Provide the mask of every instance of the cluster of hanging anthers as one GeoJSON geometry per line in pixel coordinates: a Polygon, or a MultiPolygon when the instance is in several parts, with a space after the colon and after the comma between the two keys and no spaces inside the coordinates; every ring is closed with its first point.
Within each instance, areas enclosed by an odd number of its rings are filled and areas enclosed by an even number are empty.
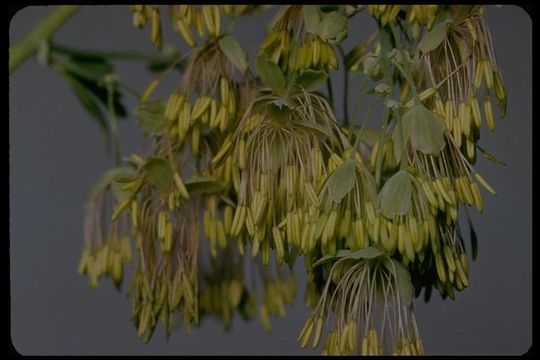
{"type": "MultiPolygon", "coordinates": [[[[494,128],[490,97],[494,95],[504,115],[506,96],[481,6],[367,6],[367,10],[382,26],[393,26],[400,20],[412,29],[411,46],[420,38],[420,29],[435,32],[435,28],[445,26],[446,37],[433,48],[425,49],[419,61],[409,61],[409,80],[401,85],[400,101],[405,112],[420,100],[444,125],[444,146],[438,154],[429,154],[408,143],[401,158],[397,150],[400,130],[396,120],[390,123],[391,139],[375,142],[370,155],[364,156],[350,132],[340,126],[325,95],[299,86],[287,87],[287,99],[275,94],[275,88],[258,85],[252,74],[231,61],[220,45],[222,14],[235,17],[257,10],[258,6],[208,5],[169,6],[173,27],[194,50],[185,69],[180,87],[163,103],[147,100],[137,109],[139,114],[153,113],[152,125],[144,129],[152,137],[146,154],[130,156],[128,166],[106,174],[92,196],[87,208],[85,242],[79,272],[87,273],[93,287],[101,276],[111,275],[120,286],[124,264],[132,261],[129,237],[134,238],[138,263],[128,291],[133,299],[133,320],[140,336],[148,342],[159,320],[172,332],[175,312],[180,309],[186,332],[205,315],[216,315],[229,329],[235,310],[248,319],[258,314],[265,328],[270,329],[270,315],[284,316],[296,293],[295,280],[278,266],[284,262],[292,268],[298,253],[304,256],[307,274],[306,303],[315,309],[298,336],[303,348],[312,337],[315,348],[328,327],[323,354],[423,354],[423,347],[404,282],[410,284],[411,272],[416,293],[425,285],[427,293],[433,284],[444,297],[469,286],[467,257],[458,224],[459,204],[484,208],[478,183],[494,192],[473,167],[482,119],[480,103],[490,130],[494,128]],[[407,209],[392,213],[384,209],[385,198],[399,183],[408,196],[407,209]],[[260,277],[245,273],[244,250],[249,245],[260,277]],[[210,251],[199,245],[199,225],[201,216],[210,251]],[[347,256],[342,254],[377,249],[377,257],[347,256]],[[382,167],[382,190],[375,176],[377,165],[382,167]],[[196,30],[203,43],[198,46],[192,31],[196,30]],[[346,192],[335,185],[350,184],[346,192]],[[109,214],[114,221],[108,226],[109,214]]],[[[309,77],[338,67],[333,45],[346,37],[346,16],[351,16],[362,7],[347,7],[345,13],[322,12],[319,7],[294,5],[285,8],[260,48],[259,57],[279,69],[284,79],[309,77]],[[323,22],[332,16],[345,21],[344,28],[314,32],[313,18],[323,22]]],[[[385,61],[380,41],[368,52],[363,44],[348,62],[348,68],[362,71],[374,80],[381,79],[385,61]]],[[[152,41],[161,48],[161,20],[158,6],[133,5],[135,26],[143,27],[150,18],[152,41]]],[[[394,68],[403,71],[403,55],[389,60],[394,68]]]]}

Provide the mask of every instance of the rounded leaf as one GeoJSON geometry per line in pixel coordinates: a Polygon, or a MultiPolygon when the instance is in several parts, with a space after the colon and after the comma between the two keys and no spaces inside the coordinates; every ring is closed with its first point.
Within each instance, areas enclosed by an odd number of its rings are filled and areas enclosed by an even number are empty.
{"type": "Polygon", "coordinates": [[[248,64],[247,58],[247,54],[236,39],[229,35],[226,35],[219,40],[219,45],[224,54],[226,55],[230,62],[234,64],[242,74],[246,71],[248,64]]]}
{"type": "Polygon", "coordinates": [[[171,166],[168,161],[162,158],[156,157],[150,157],[146,162],[143,168],[144,174],[147,181],[157,188],[162,192],[167,192],[171,187],[173,183],[173,172],[171,166]]]}
{"type": "Polygon", "coordinates": [[[433,112],[428,109],[422,104],[417,103],[404,114],[403,119],[404,128],[410,132],[410,139],[414,148],[428,155],[439,155],[440,151],[445,147],[445,142],[444,138],[445,126],[433,112]]]}
{"type": "Polygon", "coordinates": [[[448,28],[448,24],[445,20],[433,26],[431,30],[424,35],[419,45],[420,50],[424,53],[427,53],[437,48],[442,42],[446,37],[448,28]]]}
{"type": "Polygon", "coordinates": [[[352,189],[355,183],[356,178],[355,173],[356,164],[354,160],[348,159],[341,164],[332,174],[329,179],[327,184],[330,198],[336,202],[340,202],[352,189]]]}
{"type": "Polygon", "coordinates": [[[404,215],[409,212],[410,208],[412,189],[411,176],[406,170],[399,171],[386,181],[377,198],[377,203],[383,214],[388,218],[392,218],[398,215],[404,215]]]}
{"type": "Polygon", "coordinates": [[[277,95],[283,95],[285,91],[286,84],[286,80],[282,70],[265,56],[259,56],[256,61],[256,69],[262,81],[274,91],[277,95]]]}

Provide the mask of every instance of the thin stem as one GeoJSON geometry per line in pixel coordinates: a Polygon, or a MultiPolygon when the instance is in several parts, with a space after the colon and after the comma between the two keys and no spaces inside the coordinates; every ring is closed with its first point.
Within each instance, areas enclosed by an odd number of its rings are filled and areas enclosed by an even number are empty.
{"type": "Polygon", "coordinates": [[[345,53],[341,45],[337,46],[339,52],[340,52],[342,59],[344,76],[343,95],[343,107],[344,127],[347,127],[349,125],[348,112],[348,91],[349,73],[347,70],[345,60],[345,53]]]}
{"type": "Polygon", "coordinates": [[[400,170],[406,170],[407,164],[408,164],[407,157],[407,143],[406,141],[404,128],[403,124],[402,119],[399,113],[399,110],[395,110],[394,113],[397,119],[397,123],[399,124],[400,130],[400,135],[402,147],[400,163],[400,170]]]}
{"type": "Polygon", "coordinates": [[[419,102],[421,101],[415,84],[409,72],[396,61],[392,59],[392,64],[401,72],[408,84],[411,89],[412,94],[415,101],[419,102]]]}
{"type": "Polygon", "coordinates": [[[401,41],[400,35],[397,30],[394,24],[389,24],[394,40],[396,47],[401,54],[403,61],[403,68],[399,67],[400,70],[404,70],[402,72],[411,89],[412,94],[416,101],[420,102],[420,97],[419,99],[418,91],[413,81],[410,69],[409,64],[405,59],[405,50],[401,41]]]}
{"type": "Polygon", "coordinates": [[[87,50],[74,48],[66,45],[51,42],[50,47],[52,51],[64,54],[64,55],[84,57],[101,57],[122,60],[140,60],[150,62],[168,60],[166,56],[134,51],[126,51],[104,50],[87,50]]]}
{"type": "Polygon", "coordinates": [[[234,16],[230,18],[230,21],[228,25],[227,34],[231,34],[233,29],[236,22],[236,18],[238,17],[234,16]]]}
{"type": "Polygon", "coordinates": [[[114,152],[115,166],[120,166],[120,148],[118,130],[118,125],[115,112],[114,105],[114,84],[112,79],[106,82],[107,86],[107,100],[110,118],[111,134],[113,142],[114,152]]]}
{"type": "MultiPolygon", "coordinates": [[[[389,57],[389,53],[392,51],[391,37],[391,33],[388,29],[388,27],[380,28],[381,32],[381,40],[380,38],[381,46],[382,60],[384,75],[384,82],[387,86],[389,90],[386,96],[387,100],[391,99],[394,87],[393,80],[393,71],[389,57]]],[[[386,106],[383,116],[382,128],[378,143],[378,150],[376,159],[375,174],[376,185],[379,186],[381,181],[382,165],[382,158],[384,151],[384,147],[388,137],[387,131],[386,131],[391,114],[390,109],[386,106]]]]}
{"type": "Polygon", "coordinates": [[[332,84],[330,76],[328,76],[327,79],[327,85],[328,97],[329,103],[332,109],[334,109],[333,95],[333,91],[332,84]]]}
{"type": "Polygon", "coordinates": [[[365,89],[367,85],[368,76],[364,76],[361,82],[360,88],[356,97],[355,100],[352,117],[354,122],[357,118],[359,114],[361,101],[362,97],[365,96],[365,89]]]}
{"type": "Polygon", "coordinates": [[[80,9],[80,6],[59,6],[50,11],[42,20],[31,29],[17,42],[9,49],[9,72],[10,74],[28,58],[31,54],[35,52],[42,41],[45,41],[52,37],[57,30],[73,15],[80,9]]]}

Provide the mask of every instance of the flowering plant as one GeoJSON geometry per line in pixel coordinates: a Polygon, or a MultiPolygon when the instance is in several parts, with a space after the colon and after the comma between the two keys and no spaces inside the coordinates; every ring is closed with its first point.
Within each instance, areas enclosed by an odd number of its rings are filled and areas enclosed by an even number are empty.
{"type": "MultiPolygon", "coordinates": [[[[469,264],[459,219],[460,211],[466,211],[474,260],[477,251],[476,238],[467,208],[484,209],[481,187],[495,196],[495,191],[474,168],[478,152],[490,160],[500,162],[478,145],[483,121],[491,131],[495,129],[494,104],[503,118],[506,111],[506,93],[482,5],[281,5],[251,65],[244,47],[230,34],[236,18],[267,10],[267,5],[169,5],[167,17],[159,5],[133,5],[133,26],[150,29],[151,42],[163,49],[162,20],[166,19],[191,50],[182,56],[165,48],[160,58],[148,59],[149,68],[159,74],[138,97],[140,102],[135,111],[146,144],[139,153],[120,158],[116,119],[128,115],[121,99],[127,88],[114,73],[109,54],[94,54],[46,42],[38,44],[38,58],[66,80],[81,103],[98,122],[115,149],[115,166],[101,177],[90,194],[86,209],[83,250],[78,271],[95,287],[103,277],[111,277],[120,289],[126,264],[136,267],[127,289],[133,304],[131,318],[141,339],[148,342],[160,321],[170,335],[179,317],[187,333],[205,317],[218,317],[229,330],[235,313],[248,320],[258,315],[264,328],[270,330],[272,316],[283,317],[299,291],[292,269],[301,256],[307,277],[304,293],[305,303],[314,310],[297,337],[301,347],[321,345],[322,353],[344,355],[423,354],[423,347],[411,300],[423,294],[426,302],[435,288],[444,299],[469,287],[469,264]],[[349,35],[348,25],[359,12],[368,12],[378,23],[374,33],[346,52],[342,44],[349,35]],[[345,74],[342,118],[337,116],[330,77],[333,71],[345,74]],[[166,99],[152,98],[164,76],[179,76],[172,69],[180,71],[179,84],[166,99]],[[347,87],[352,75],[361,79],[361,88],[353,114],[349,116],[347,87]],[[374,129],[366,126],[376,106],[383,110],[374,129]],[[370,98],[372,105],[362,115],[358,101],[370,98]]],[[[12,48],[9,69],[15,68],[23,48],[12,48]]],[[[65,20],[74,9],[60,8],[58,19],[65,20]]]]}

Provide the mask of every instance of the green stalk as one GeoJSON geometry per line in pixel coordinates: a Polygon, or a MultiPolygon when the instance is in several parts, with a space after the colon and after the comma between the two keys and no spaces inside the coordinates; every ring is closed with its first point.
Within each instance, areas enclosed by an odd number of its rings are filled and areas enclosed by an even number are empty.
{"type": "Polygon", "coordinates": [[[401,153],[400,166],[400,170],[406,170],[408,164],[407,157],[407,145],[404,128],[401,116],[398,109],[393,112],[397,119],[398,123],[400,127],[400,133],[401,143],[403,147],[401,153]]]}
{"type": "Polygon", "coordinates": [[[344,127],[347,127],[349,125],[348,112],[348,86],[349,74],[346,67],[345,58],[345,54],[343,49],[339,44],[337,47],[341,55],[342,59],[344,75],[344,79],[343,102],[343,107],[344,127]]]}
{"type": "Polygon", "coordinates": [[[108,92],[107,101],[109,110],[111,133],[113,144],[114,152],[115,166],[120,166],[120,149],[118,129],[118,125],[116,116],[114,108],[114,86],[113,79],[107,79],[106,82],[107,94],[108,92]]]}
{"type": "Polygon", "coordinates": [[[327,84],[328,98],[331,108],[334,109],[333,92],[332,84],[330,76],[328,76],[327,79],[327,84]]]}
{"type": "Polygon", "coordinates": [[[390,26],[396,46],[397,50],[401,53],[402,59],[404,60],[402,68],[398,63],[394,63],[402,73],[404,76],[411,89],[412,94],[415,101],[420,102],[418,91],[413,81],[409,64],[405,59],[405,50],[401,41],[400,36],[394,24],[390,24],[390,26]]]}
{"type": "Polygon", "coordinates": [[[78,49],[56,43],[51,43],[50,45],[51,51],[59,53],[70,56],[89,57],[99,57],[122,60],[141,60],[149,62],[163,60],[167,60],[167,58],[163,56],[158,56],[151,54],[139,52],[131,51],[118,51],[86,50],[78,49]]]}
{"type": "MultiPolygon", "coordinates": [[[[381,40],[380,39],[381,46],[382,60],[384,75],[384,84],[388,87],[389,91],[386,96],[386,100],[392,99],[393,90],[394,86],[393,81],[393,69],[390,60],[388,56],[392,49],[392,45],[391,41],[392,35],[387,26],[383,28],[380,28],[381,40]]],[[[388,137],[387,131],[386,131],[391,114],[390,110],[387,106],[384,111],[383,118],[382,128],[378,143],[378,150],[376,158],[375,173],[375,178],[377,186],[379,186],[381,181],[382,166],[382,162],[384,150],[384,146],[388,137]]]]}
{"type": "Polygon", "coordinates": [[[36,51],[40,43],[47,40],[52,37],[57,30],[73,15],[80,9],[80,6],[59,6],[50,11],[42,20],[31,29],[18,41],[9,49],[9,72],[10,74],[28,58],[32,54],[36,51]]]}

